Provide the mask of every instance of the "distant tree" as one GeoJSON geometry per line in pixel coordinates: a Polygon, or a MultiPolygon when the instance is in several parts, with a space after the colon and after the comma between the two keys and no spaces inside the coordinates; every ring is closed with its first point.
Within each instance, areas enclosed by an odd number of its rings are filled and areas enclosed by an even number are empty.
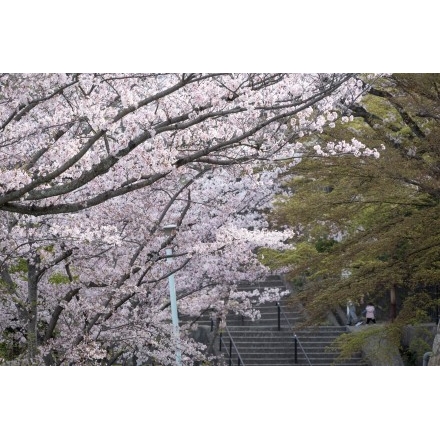
{"type": "Polygon", "coordinates": [[[290,195],[279,198],[271,220],[279,229],[286,225],[296,229],[297,234],[291,245],[291,250],[279,252],[262,251],[263,260],[272,267],[289,268],[290,278],[300,286],[301,296],[313,322],[324,319],[329,308],[344,305],[349,298],[361,304],[367,300],[382,301],[385,296],[389,297],[389,318],[397,326],[430,320],[430,314],[438,305],[430,293],[438,287],[440,280],[440,126],[440,74],[397,74],[381,78],[373,84],[360,102],[353,105],[348,113],[331,128],[309,138],[310,145],[316,144],[316,155],[305,154],[288,175],[290,195]],[[337,142],[352,135],[369,147],[380,151],[380,158],[360,158],[320,148],[323,142],[337,142]],[[396,308],[398,291],[404,292],[400,312],[396,308]]]}

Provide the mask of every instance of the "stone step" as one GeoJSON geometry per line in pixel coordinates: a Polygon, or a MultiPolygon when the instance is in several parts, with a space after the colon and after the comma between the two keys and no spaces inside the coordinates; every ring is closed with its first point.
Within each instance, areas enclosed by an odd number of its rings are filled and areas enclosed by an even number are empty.
{"type": "MultiPolygon", "coordinates": [[[[308,363],[308,359],[312,365],[321,362],[331,363],[352,362],[358,362],[362,360],[362,356],[353,356],[349,359],[340,360],[337,355],[333,356],[325,356],[313,355],[311,356],[298,353],[297,357],[298,363],[308,363]]],[[[239,355],[245,364],[249,362],[253,361],[257,359],[265,360],[269,359],[276,360],[282,360],[291,359],[294,364],[295,358],[294,353],[290,353],[282,356],[260,356],[257,354],[251,354],[239,355]]],[[[229,355],[225,352],[224,356],[226,357],[229,355]]],[[[238,356],[233,356],[234,359],[238,356]]]]}
{"type": "MultiPolygon", "coordinates": [[[[227,326],[230,327],[247,325],[252,326],[266,326],[270,325],[274,326],[278,326],[278,320],[277,315],[272,316],[264,316],[260,319],[252,320],[248,318],[242,318],[238,317],[234,319],[227,319],[227,326]]],[[[303,322],[302,316],[298,315],[292,315],[288,318],[288,322],[284,319],[280,319],[280,326],[289,328],[293,328],[303,322]]]]}
{"type": "MultiPolygon", "coordinates": [[[[289,359],[272,359],[250,358],[243,360],[243,365],[246,366],[310,366],[310,363],[305,359],[298,358],[296,363],[293,357],[289,359]]],[[[353,359],[341,361],[325,359],[312,359],[311,362],[311,366],[354,366],[367,365],[360,359],[353,359]]],[[[232,365],[235,366],[238,364],[237,358],[232,358],[232,365]]],[[[229,359],[224,357],[223,361],[227,366],[229,363],[229,359]]]]}
{"type": "MultiPolygon", "coordinates": [[[[293,350],[295,346],[294,342],[290,340],[278,340],[268,341],[263,343],[257,340],[252,341],[242,340],[235,340],[234,338],[233,343],[239,350],[246,349],[266,350],[279,349],[281,347],[285,350],[293,350]]],[[[303,350],[307,352],[317,352],[322,351],[335,352],[338,350],[333,350],[330,344],[326,344],[317,342],[313,344],[297,344],[297,350],[303,350]]],[[[222,344],[230,344],[229,339],[222,339],[222,344]]]]}
{"type": "MultiPolygon", "coordinates": [[[[329,339],[333,339],[345,332],[338,330],[331,330],[325,329],[321,331],[316,329],[312,332],[292,332],[288,327],[281,327],[278,331],[278,327],[274,327],[270,325],[268,326],[238,326],[228,327],[227,329],[232,336],[261,337],[259,336],[280,337],[287,337],[289,336],[293,338],[296,336],[300,341],[305,338],[310,339],[318,338],[329,339]]],[[[222,334],[227,335],[226,330],[222,334]]]]}
{"type": "MultiPolygon", "coordinates": [[[[284,338],[293,338],[296,336],[288,329],[284,329],[278,330],[272,326],[260,327],[245,326],[241,327],[236,327],[233,329],[228,328],[229,332],[233,338],[238,337],[260,337],[277,338],[275,337],[284,338]]],[[[317,338],[321,338],[324,340],[332,340],[343,333],[336,333],[325,332],[321,333],[296,334],[297,339],[301,342],[307,339],[313,340],[317,338]]],[[[223,336],[227,336],[228,332],[223,332],[223,336]]]]}
{"type": "MultiPolygon", "coordinates": [[[[250,358],[258,358],[262,359],[271,358],[281,359],[290,358],[294,359],[295,355],[294,350],[284,351],[285,350],[278,351],[280,350],[264,350],[260,351],[252,349],[248,350],[241,350],[239,347],[239,353],[244,362],[250,358]]],[[[337,353],[326,353],[321,351],[313,352],[306,352],[306,354],[299,350],[298,349],[297,358],[305,361],[308,357],[311,361],[318,359],[334,360],[340,355],[337,353]]],[[[225,351],[225,353],[229,353],[229,351],[225,351]]]]}
{"type": "MultiPolygon", "coordinates": [[[[299,341],[296,343],[294,339],[290,338],[281,338],[283,337],[275,338],[268,337],[254,338],[236,338],[232,337],[232,341],[237,347],[242,346],[260,346],[264,347],[279,346],[283,345],[286,347],[295,347],[295,345],[300,349],[308,349],[312,350],[321,349],[325,349],[328,351],[336,351],[336,349],[331,348],[333,341],[329,339],[324,341],[318,340],[312,342],[304,341],[299,341]]],[[[230,341],[229,337],[222,336],[222,343],[225,343],[225,341],[230,341]]],[[[220,338],[217,339],[220,341],[220,338]]]]}
{"type": "MultiPolygon", "coordinates": [[[[310,365],[309,363],[304,363],[300,362],[296,364],[289,362],[283,362],[261,361],[257,360],[244,365],[252,368],[252,366],[261,367],[279,367],[283,366],[296,367],[294,366],[303,367],[309,366],[316,367],[321,367],[342,366],[351,367],[358,366],[362,366],[357,362],[347,362],[338,364],[323,362],[310,365]]],[[[233,366],[237,366],[236,362],[233,362],[233,366]]]]}

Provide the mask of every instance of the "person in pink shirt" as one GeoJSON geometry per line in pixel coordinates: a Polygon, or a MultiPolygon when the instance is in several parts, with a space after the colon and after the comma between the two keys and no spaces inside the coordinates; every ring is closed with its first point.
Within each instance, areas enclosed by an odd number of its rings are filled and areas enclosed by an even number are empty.
{"type": "Polygon", "coordinates": [[[366,324],[370,324],[370,322],[375,323],[376,323],[375,314],[375,308],[373,304],[372,303],[368,303],[365,309],[366,315],[366,324]]]}

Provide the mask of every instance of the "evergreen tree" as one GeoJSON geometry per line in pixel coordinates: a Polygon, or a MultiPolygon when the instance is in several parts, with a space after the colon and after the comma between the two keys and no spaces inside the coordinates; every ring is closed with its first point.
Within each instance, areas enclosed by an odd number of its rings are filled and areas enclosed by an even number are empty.
{"type": "Polygon", "coordinates": [[[389,331],[394,332],[396,340],[400,337],[399,329],[405,324],[430,321],[439,308],[435,295],[440,278],[440,150],[439,146],[440,74],[398,74],[382,78],[372,85],[360,104],[354,106],[333,127],[310,139],[311,146],[315,143],[316,155],[303,156],[287,176],[290,193],[277,201],[272,220],[275,227],[291,226],[296,228],[298,233],[290,251],[277,252],[266,249],[260,252],[266,263],[273,267],[288,267],[290,279],[299,287],[300,298],[308,311],[311,323],[324,320],[328,310],[345,304],[350,298],[360,305],[370,301],[383,306],[379,318],[394,322],[389,331]],[[327,153],[323,144],[349,138],[351,134],[369,147],[380,149],[380,158],[370,157],[360,158],[334,151],[327,153]]]}

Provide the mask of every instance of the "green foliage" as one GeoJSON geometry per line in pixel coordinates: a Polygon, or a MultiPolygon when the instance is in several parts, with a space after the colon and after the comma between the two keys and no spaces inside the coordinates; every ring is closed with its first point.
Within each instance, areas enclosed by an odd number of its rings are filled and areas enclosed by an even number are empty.
{"type": "Polygon", "coordinates": [[[363,326],[355,331],[340,335],[332,344],[329,348],[330,351],[338,350],[339,354],[335,362],[346,360],[351,358],[355,354],[362,351],[365,361],[374,365],[397,365],[401,363],[401,358],[398,347],[400,346],[400,334],[398,330],[391,325],[370,325],[363,326]]]}
{"type": "Polygon", "coordinates": [[[64,284],[68,284],[71,282],[68,276],[60,273],[58,272],[54,272],[56,273],[51,274],[48,279],[49,283],[56,285],[64,284]]]}
{"type": "Polygon", "coordinates": [[[279,251],[267,248],[261,248],[258,252],[260,261],[270,268],[284,267],[292,265],[304,263],[317,253],[316,247],[312,243],[302,242],[292,249],[283,251],[279,251]]]}
{"type": "Polygon", "coordinates": [[[371,339],[382,334],[383,330],[380,326],[369,326],[359,331],[348,333],[344,333],[335,339],[329,348],[329,351],[339,351],[338,360],[348,359],[356,353],[361,352],[371,339]]]}
{"type": "Polygon", "coordinates": [[[433,338],[432,327],[424,325],[416,325],[412,326],[405,327],[405,335],[400,351],[404,364],[409,366],[422,365],[423,361],[423,357],[426,352],[432,351],[432,346],[433,338]]]}
{"type": "Polygon", "coordinates": [[[274,226],[290,225],[301,232],[289,251],[284,251],[282,257],[275,253],[269,259],[272,268],[287,268],[291,280],[303,280],[300,295],[312,322],[319,322],[328,310],[346,303],[348,297],[364,304],[367,300],[388,301],[390,289],[398,285],[402,296],[399,300],[399,315],[389,332],[394,328],[397,334],[403,325],[428,321],[432,302],[430,296],[415,294],[424,286],[440,285],[440,127],[438,115],[440,111],[440,74],[398,74],[385,79],[375,85],[359,106],[352,109],[354,121],[344,124],[340,122],[314,139],[314,143],[350,139],[354,136],[370,148],[377,148],[382,152],[379,159],[348,156],[317,157],[305,156],[297,166],[293,167],[288,185],[294,196],[278,198],[270,220],[274,226]]]}
{"type": "Polygon", "coordinates": [[[0,366],[4,362],[11,361],[15,359],[21,354],[22,350],[16,341],[14,341],[13,334],[15,332],[8,329],[1,334],[0,349],[0,366]]]}
{"type": "Polygon", "coordinates": [[[403,362],[405,366],[416,366],[418,365],[417,358],[417,353],[409,348],[401,347],[400,352],[403,362]]]}
{"type": "Polygon", "coordinates": [[[23,274],[27,274],[28,270],[28,264],[27,260],[23,258],[19,258],[15,264],[9,266],[8,270],[10,274],[19,273],[23,274]]]}
{"type": "Polygon", "coordinates": [[[332,238],[323,237],[319,237],[315,243],[315,247],[318,252],[321,253],[328,251],[338,242],[332,238]]]}
{"type": "Polygon", "coordinates": [[[0,342],[0,360],[11,360],[11,353],[12,351],[8,344],[4,342],[0,342]]]}
{"type": "Polygon", "coordinates": [[[424,354],[432,349],[432,346],[427,343],[423,338],[417,337],[419,338],[414,338],[411,342],[408,348],[406,349],[408,354],[411,354],[411,360],[415,363],[411,365],[420,365],[419,359],[423,359],[424,354]]]}
{"type": "Polygon", "coordinates": [[[409,294],[404,300],[399,315],[396,319],[395,325],[417,325],[417,324],[430,322],[431,311],[434,311],[439,304],[439,300],[432,298],[427,292],[421,292],[409,294]]]}

